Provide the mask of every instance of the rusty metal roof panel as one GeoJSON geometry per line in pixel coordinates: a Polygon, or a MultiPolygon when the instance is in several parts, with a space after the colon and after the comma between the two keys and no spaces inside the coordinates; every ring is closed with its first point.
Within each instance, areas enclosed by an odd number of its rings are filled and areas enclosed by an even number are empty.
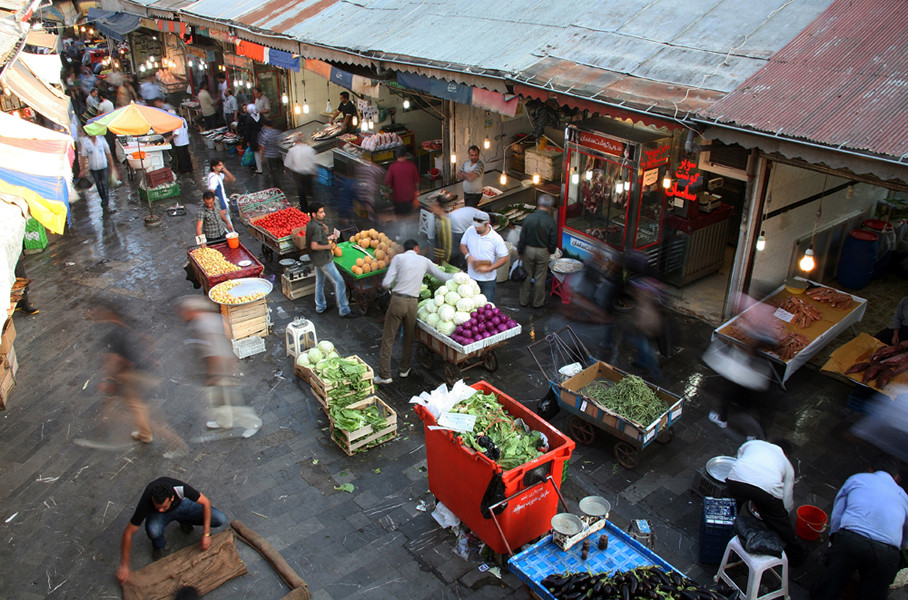
{"type": "Polygon", "coordinates": [[[835,147],[875,153],[908,160],[908,17],[903,0],[837,0],[806,29],[736,90],[705,112],[709,119],[754,129],[789,138],[802,139],[835,147]]]}

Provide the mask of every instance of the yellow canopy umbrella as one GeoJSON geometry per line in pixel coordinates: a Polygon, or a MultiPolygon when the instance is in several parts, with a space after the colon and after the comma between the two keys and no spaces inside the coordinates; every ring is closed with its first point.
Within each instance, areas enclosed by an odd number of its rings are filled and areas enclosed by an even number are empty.
{"type": "Polygon", "coordinates": [[[111,112],[92,119],[85,124],[84,131],[89,135],[104,135],[108,130],[118,135],[146,135],[151,129],[158,133],[167,133],[183,127],[183,119],[161,109],[131,102],[129,105],[122,107],[111,112]]]}

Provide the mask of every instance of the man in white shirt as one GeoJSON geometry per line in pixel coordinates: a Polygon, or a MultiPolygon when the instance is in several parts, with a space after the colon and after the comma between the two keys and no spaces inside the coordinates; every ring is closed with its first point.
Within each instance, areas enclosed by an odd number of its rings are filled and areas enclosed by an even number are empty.
{"type": "Polygon", "coordinates": [[[103,212],[111,214],[116,212],[116,207],[109,207],[109,180],[111,167],[117,172],[108,143],[103,136],[91,135],[81,140],[80,149],[80,177],[86,177],[86,171],[90,171],[100,198],[103,212]]]}
{"type": "Polygon", "coordinates": [[[452,278],[453,274],[443,272],[427,258],[420,255],[416,240],[409,239],[404,244],[404,252],[394,257],[382,283],[383,288],[391,290],[391,300],[385,316],[378,374],[374,376],[374,382],[380,384],[391,384],[391,354],[401,325],[403,328],[402,352],[398,375],[403,378],[409,376],[418,301],[424,275],[428,272],[444,282],[452,278]]]}
{"type": "Polygon", "coordinates": [[[232,183],[236,180],[232,173],[225,167],[222,160],[218,159],[213,159],[210,166],[210,171],[207,176],[207,188],[214,193],[220,210],[224,210],[226,215],[227,222],[232,226],[232,220],[230,214],[229,203],[225,187],[225,183],[232,183]]]}
{"type": "Polygon", "coordinates": [[[775,444],[760,440],[752,440],[744,444],[739,448],[736,461],[726,479],[727,493],[736,500],[740,509],[745,503],[751,502],[758,513],[759,517],[768,528],[776,532],[785,544],[785,550],[792,564],[797,567],[807,557],[807,549],[797,538],[788,512],[794,507],[793,490],[795,475],[794,470],[787,456],[787,442],[780,441],[775,444]]]}
{"type": "Polygon", "coordinates": [[[230,89],[226,88],[223,93],[224,97],[223,108],[223,113],[225,124],[229,127],[238,120],[238,111],[239,109],[237,100],[230,89]]]}
{"type": "Polygon", "coordinates": [[[86,98],[86,104],[87,112],[92,116],[99,114],[98,108],[100,103],[100,93],[98,88],[92,88],[89,94],[86,98]]]}
{"type": "Polygon", "coordinates": [[[194,172],[191,157],[189,151],[189,131],[187,122],[181,118],[182,122],[182,126],[173,132],[170,137],[170,141],[173,147],[173,155],[176,171],[182,174],[194,172]]]}
{"type": "Polygon", "coordinates": [[[509,261],[509,253],[504,241],[499,234],[491,228],[489,214],[480,211],[473,218],[473,226],[465,231],[460,242],[460,250],[466,260],[470,277],[477,281],[481,291],[487,298],[489,302],[494,302],[494,294],[498,268],[509,261]]]}
{"type": "Polygon", "coordinates": [[[456,176],[457,180],[463,181],[464,199],[466,205],[470,207],[477,207],[482,199],[482,191],[483,185],[482,180],[484,172],[484,164],[479,158],[480,154],[478,146],[472,145],[468,151],[469,159],[463,165],[461,169],[457,171],[456,176]]]}
{"type": "Polygon", "coordinates": [[[255,99],[254,103],[259,114],[264,117],[269,117],[271,113],[271,107],[269,98],[263,94],[261,87],[255,87],[253,93],[255,99]]]}
{"type": "Polygon", "coordinates": [[[297,185],[299,206],[302,212],[308,213],[308,199],[311,194],[312,186],[312,177],[317,171],[316,154],[313,148],[307,144],[303,136],[297,134],[294,145],[288,151],[283,163],[286,168],[292,172],[297,185]]]}

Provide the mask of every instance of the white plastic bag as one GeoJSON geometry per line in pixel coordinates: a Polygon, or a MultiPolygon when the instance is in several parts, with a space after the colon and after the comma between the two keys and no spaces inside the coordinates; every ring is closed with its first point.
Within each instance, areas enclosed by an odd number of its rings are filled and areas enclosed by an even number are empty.
{"type": "Polygon", "coordinates": [[[453,512],[442,503],[438,502],[435,509],[431,514],[434,520],[443,528],[452,528],[458,526],[460,523],[460,519],[453,514],[453,512]]]}

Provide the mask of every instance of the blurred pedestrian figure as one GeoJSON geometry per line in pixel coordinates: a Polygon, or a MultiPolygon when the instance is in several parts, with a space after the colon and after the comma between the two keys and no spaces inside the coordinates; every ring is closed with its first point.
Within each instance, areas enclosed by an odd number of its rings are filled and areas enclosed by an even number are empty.
{"type": "Polygon", "coordinates": [[[185,119],[181,118],[182,126],[171,133],[164,136],[171,142],[175,169],[178,173],[183,174],[192,173],[194,169],[189,149],[190,138],[189,137],[189,128],[185,119]]]}
{"type": "Polygon", "coordinates": [[[252,150],[255,161],[255,166],[253,169],[258,174],[263,174],[261,152],[259,142],[259,137],[262,126],[260,122],[261,118],[254,104],[247,104],[243,113],[240,117],[238,124],[238,132],[243,138],[244,142],[248,148],[252,150]]]}
{"type": "Polygon", "coordinates": [[[660,378],[662,374],[656,348],[656,340],[661,333],[663,324],[662,289],[658,281],[650,277],[638,277],[630,281],[634,305],[629,318],[629,335],[637,351],[637,359],[634,365],[645,370],[653,377],[660,378]]]}
{"type": "Polygon", "coordinates": [[[16,311],[21,311],[27,315],[35,315],[39,313],[39,309],[30,302],[29,295],[29,281],[27,277],[24,262],[24,254],[20,254],[15,266],[14,273],[17,280],[22,279],[26,281],[22,293],[21,298],[16,306],[16,311]]]}
{"type": "Polygon", "coordinates": [[[901,387],[898,394],[893,398],[880,394],[875,394],[869,404],[867,416],[863,418],[851,428],[851,432],[857,437],[871,444],[883,452],[902,462],[908,462],[908,389],[901,387]]]}
{"type": "Polygon", "coordinates": [[[96,135],[90,135],[81,139],[80,154],[80,177],[84,177],[90,172],[100,199],[101,208],[106,213],[112,214],[117,211],[116,207],[111,207],[109,201],[109,182],[111,169],[119,176],[109,145],[104,137],[96,135]]]}
{"type": "Polygon", "coordinates": [[[883,329],[874,336],[887,345],[896,345],[908,339],[908,296],[901,298],[898,304],[890,327],[883,329]]]}
{"type": "Polygon", "coordinates": [[[807,549],[796,536],[789,513],[793,506],[793,488],[795,480],[795,472],[789,459],[790,447],[784,440],[773,443],[760,440],[752,440],[744,444],[739,448],[736,461],[726,479],[728,494],[736,500],[739,510],[749,501],[757,512],[756,516],[770,529],[777,533],[785,545],[785,550],[793,566],[798,567],[807,556],[807,549]]]}
{"type": "MultiPolygon", "coordinates": [[[[454,245],[450,219],[444,203],[437,196],[432,200],[431,209],[434,220],[434,226],[430,227],[429,231],[427,235],[430,241],[434,241],[434,260],[439,263],[446,262],[451,262],[454,245]]],[[[459,248],[456,253],[459,255],[459,248]]]]}
{"type": "Polygon", "coordinates": [[[402,378],[409,377],[410,365],[416,321],[417,306],[423,278],[427,272],[440,280],[446,281],[452,278],[453,274],[443,272],[428,259],[420,255],[417,242],[411,238],[403,244],[404,252],[394,257],[382,283],[382,287],[391,291],[391,299],[385,317],[380,355],[380,364],[378,372],[374,377],[374,382],[386,385],[392,383],[391,372],[391,355],[399,330],[403,328],[402,350],[398,376],[402,378]]]}
{"type": "MultiPolygon", "coordinates": [[[[104,350],[103,357],[105,378],[98,384],[98,389],[109,396],[113,403],[107,406],[116,406],[121,400],[131,415],[134,428],[130,435],[131,439],[147,444],[152,443],[157,433],[166,440],[169,449],[163,454],[167,458],[174,458],[184,455],[189,448],[164,420],[152,419],[145,398],[147,390],[157,381],[148,371],[149,362],[143,353],[148,344],[127,321],[122,311],[113,304],[97,299],[90,310],[91,318],[102,326],[101,337],[104,350]]],[[[102,412],[102,422],[112,416],[106,408],[102,412]]],[[[83,441],[85,446],[95,446],[95,442],[83,441]]],[[[107,431],[109,437],[115,432],[107,431]]]]}
{"type": "Polygon", "coordinates": [[[133,514],[122,535],[121,542],[121,561],[116,574],[117,580],[122,584],[127,582],[131,573],[130,564],[132,537],[144,520],[146,533],[153,543],[152,559],[156,561],[165,555],[167,542],[163,531],[172,521],[177,521],[182,531],[187,535],[193,532],[195,525],[203,528],[200,544],[201,550],[207,550],[210,546],[210,528],[223,526],[227,520],[226,515],[212,506],[211,502],[207,497],[190,485],[171,477],[158,477],[146,486],[133,514]]]}
{"type": "Polygon", "coordinates": [[[309,213],[309,200],[312,196],[313,176],[317,171],[316,154],[313,148],[307,144],[303,135],[295,135],[294,145],[288,151],[283,163],[286,168],[291,171],[297,186],[299,207],[302,212],[309,213]]]}
{"type": "Polygon", "coordinates": [[[858,597],[862,600],[885,600],[900,563],[900,550],[908,545],[908,496],[900,484],[901,480],[898,462],[882,454],[874,459],[869,472],[850,476],[836,495],[830,521],[830,546],[825,555],[825,569],[811,590],[811,600],[835,600],[841,597],[856,570],[860,576],[860,589],[858,597]]]}
{"type": "Polygon", "coordinates": [[[327,301],[325,295],[325,280],[330,279],[334,288],[340,316],[346,318],[354,318],[360,315],[351,311],[346,295],[346,285],[335,265],[333,259],[333,243],[339,238],[339,232],[336,228],[329,234],[328,227],[324,222],[326,214],[322,203],[316,202],[311,205],[311,219],[306,228],[306,238],[311,261],[316,270],[315,297],[316,311],[319,315],[327,310],[327,301]]]}
{"type": "Polygon", "coordinates": [[[152,101],[156,99],[163,99],[163,93],[153,73],[149,73],[140,85],[139,92],[142,98],[147,104],[151,105],[152,101]]]}
{"type": "Polygon", "coordinates": [[[472,207],[478,206],[482,200],[482,196],[484,165],[480,158],[480,153],[479,149],[475,144],[469,147],[468,154],[469,158],[456,173],[456,180],[463,181],[464,199],[466,205],[472,207]]]}
{"type": "Polygon", "coordinates": [[[269,118],[263,117],[261,121],[262,128],[259,135],[259,142],[261,149],[263,163],[267,165],[272,187],[278,187],[283,166],[282,163],[280,149],[281,132],[274,128],[269,118]]]}
{"type": "MultiPolygon", "coordinates": [[[[613,363],[617,355],[618,344],[614,341],[615,319],[614,305],[621,283],[622,267],[618,256],[610,256],[598,249],[585,261],[583,270],[577,279],[572,281],[571,310],[578,308],[587,315],[587,320],[604,325],[602,340],[598,346],[607,351],[606,362],[613,363]]],[[[578,312],[575,310],[572,317],[577,318],[578,312]]]]}
{"type": "Polygon", "coordinates": [[[117,87],[116,100],[115,104],[117,108],[120,108],[138,100],[138,95],[134,87],[130,76],[125,76],[122,83],[117,87]]]}
{"type": "Polygon", "coordinates": [[[203,121],[203,127],[205,131],[217,128],[217,104],[207,88],[207,81],[203,81],[200,86],[197,96],[203,121]]]}
{"type": "Polygon", "coordinates": [[[223,99],[224,97],[222,108],[225,124],[228,128],[232,128],[233,124],[237,122],[238,118],[238,104],[237,99],[233,94],[231,89],[225,87],[223,94],[223,99]]]}
{"type": "Polygon", "coordinates": [[[93,117],[99,114],[98,107],[100,103],[100,90],[96,87],[91,89],[86,99],[86,112],[89,118],[93,117]]]}
{"type": "Polygon", "coordinates": [[[527,275],[521,285],[519,299],[520,305],[526,307],[530,301],[532,292],[532,308],[541,308],[545,302],[545,284],[550,258],[557,248],[557,237],[556,226],[551,214],[554,209],[555,201],[551,195],[541,195],[537,201],[537,210],[525,219],[521,230],[517,248],[527,275]]]}
{"type": "Polygon", "coordinates": [[[225,334],[223,320],[216,305],[203,296],[191,296],[183,299],[179,306],[181,318],[189,323],[195,339],[199,344],[199,355],[204,366],[205,382],[208,390],[210,405],[214,419],[206,422],[209,429],[230,429],[236,427],[243,428],[242,437],[249,438],[260,429],[262,422],[253,409],[245,405],[237,376],[238,361],[225,334]]]}
{"type": "Polygon", "coordinates": [[[473,226],[464,233],[460,243],[460,249],[468,265],[468,273],[478,284],[482,294],[486,296],[488,302],[494,302],[494,298],[497,275],[497,269],[509,261],[509,253],[503,239],[490,225],[490,218],[488,214],[480,211],[473,216],[473,226]]]}
{"type": "Polygon", "coordinates": [[[468,230],[474,227],[473,219],[476,215],[484,213],[477,208],[468,206],[464,206],[446,213],[450,222],[452,243],[450,264],[462,269],[467,269],[466,262],[462,253],[460,244],[464,234],[468,230]]]}
{"type": "Polygon", "coordinates": [[[226,191],[225,184],[236,182],[235,176],[227,169],[222,160],[218,159],[212,159],[210,166],[210,170],[207,176],[207,188],[214,193],[219,210],[223,210],[226,221],[232,228],[232,219],[230,213],[230,209],[229,200],[226,191]]]}
{"type": "Polygon", "coordinates": [[[392,193],[392,202],[395,214],[398,218],[410,215],[418,208],[419,174],[416,165],[408,159],[407,149],[403,146],[398,146],[395,151],[396,161],[390,165],[383,183],[390,188],[392,193]]]}

